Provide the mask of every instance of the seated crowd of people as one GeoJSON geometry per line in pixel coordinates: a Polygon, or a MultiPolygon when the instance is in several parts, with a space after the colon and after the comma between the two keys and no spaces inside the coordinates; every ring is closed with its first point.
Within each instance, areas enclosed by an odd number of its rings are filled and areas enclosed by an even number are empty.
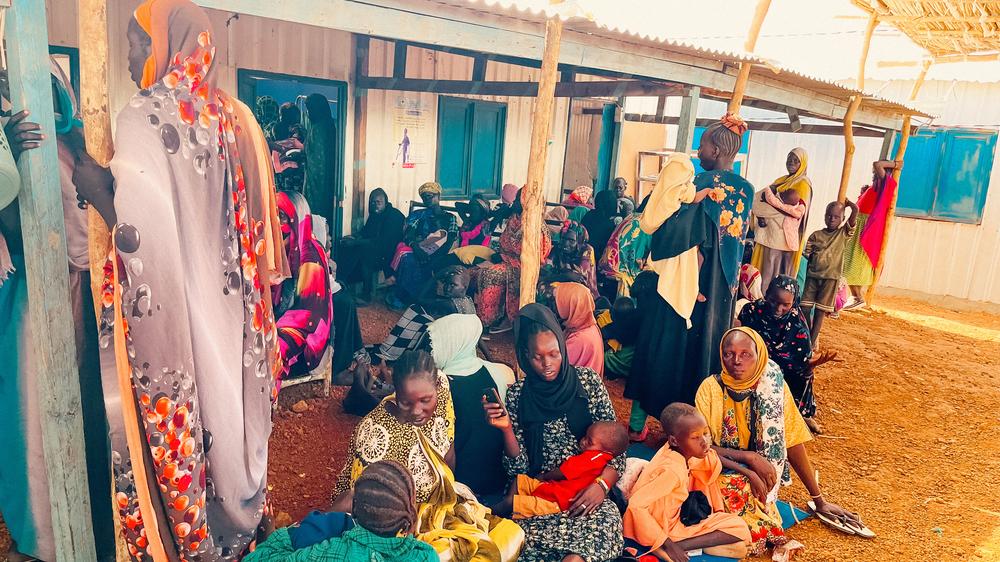
{"type": "MultiPolygon", "coordinates": [[[[329,235],[334,132],[329,103],[317,94],[306,99],[310,127],[302,130],[295,107],[261,99],[256,114],[216,85],[210,18],[190,0],[145,0],[129,20],[129,67],[138,91],[120,113],[112,166],[104,169],[84,152],[75,97],[63,72],[53,70],[61,182],[83,407],[92,514],[99,559],[113,558],[114,508],[128,552],[135,560],[371,560],[522,561],[687,560],[692,550],[727,557],[795,550],[777,499],[794,470],[811,496],[810,509],[822,520],[852,535],[873,536],[857,516],[824,497],[805,447],[819,427],[813,373],[836,354],[815,352],[825,314],[862,304],[860,288],[871,283],[893,191],[892,162],[875,163],[873,183],[857,201],[828,204],[824,229],[805,237],[811,191],[805,150],[791,151],[786,174],[760,192],[732,169],[747,125],[732,113],[706,128],[700,140],[698,175],[688,154],[670,154],[651,192],[637,206],[623,177],[602,190],[579,186],[548,208],[539,233],[537,302],[520,307],[524,210],[518,187],[504,184],[495,203],[478,196],[446,209],[440,184],[426,181],[418,190],[420,202],[405,216],[382,189],[371,189],[363,229],[334,242],[329,235]],[[320,369],[328,355],[336,383],[350,386],[343,408],[359,417],[326,513],[313,513],[297,525],[268,533],[268,452],[272,407],[281,384],[320,369]],[[353,292],[371,295],[382,279],[386,304],[401,315],[383,342],[364,342],[353,292]],[[105,264],[88,262],[87,205],[94,207],[110,232],[105,264]],[[650,417],[658,419],[666,442],[644,462],[630,457],[630,442],[647,442],[650,417]],[[482,341],[513,330],[514,366],[497,362],[482,341]],[[631,407],[627,427],[619,422],[604,380],[622,379],[631,407]],[[98,323],[85,319],[97,296],[98,323]]],[[[47,474],[32,469],[44,463],[33,383],[36,367],[21,352],[29,335],[24,254],[16,202],[19,180],[0,184],[9,204],[0,210],[0,247],[11,255],[0,271],[0,305],[9,321],[0,327],[0,347],[13,357],[16,376],[0,380],[0,402],[19,424],[3,441],[15,455],[0,468],[0,508],[13,539],[10,560],[55,559],[47,474]]],[[[4,125],[14,158],[47,142],[22,111],[4,125]]]]}
{"type": "MultiPolygon", "coordinates": [[[[753,240],[745,241],[735,296],[740,298],[715,351],[718,370],[694,381],[692,399],[670,401],[658,416],[666,441],[648,462],[627,459],[628,443],[647,439],[646,416],[637,399],[628,427],[619,424],[603,379],[631,379],[635,355],[645,353],[638,335],[662,295],[658,278],[671,270],[652,267],[661,221],[643,219],[643,210],[671,213],[712,198],[711,187],[700,200],[682,166],[678,184],[667,167],[652,194],[636,209],[614,190],[577,189],[546,213],[536,303],[518,308],[523,209],[518,188],[508,184],[494,209],[481,197],[456,206],[458,216],[442,208],[440,186],[430,181],[419,188],[423,205],[392,230],[399,240],[381,240],[386,212],[394,210],[381,189],[374,190],[362,235],[342,240],[347,256],[363,245],[383,250],[354,263],[364,273],[351,279],[360,284],[381,273],[387,284],[386,304],[403,312],[385,340],[370,344],[339,381],[352,386],[343,406],[362,418],[352,435],[349,456],[333,491],[331,513],[310,515],[304,522],[261,544],[248,560],[321,559],[343,550],[351,533],[380,533],[357,516],[355,531],[338,519],[358,506],[360,485],[371,471],[402,470],[410,480],[385,484],[379,513],[395,522],[385,541],[363,543],[393,561],[436,553],[443,560],[687,560],[692,550],[730,558],[802,548],[788,536],[776,502],[793,469],[812,496],[811,508],[828,520],[863,536],[870,533],[857,516],[824,499],[805,448],[816,426],[813,370],[837,356],[813,353],[821,300],[803,304],[797,280],[778,272],[762,292],[759,272],[752,264],[753,240]],[[482,341],[513,328],[519,381],[510,366],[493,361],[482,341]],[[320,518],[338,518],[334,530],[302,542],[289,539],[320,518]],[[687,183],[693,197],[685,203],[677,186],[687,183]],[[413,487],[403,495],[391,487],[413,487]]],[[[830,204],[824,229],[811,237],[804,253],[813,263],[833,262],[824,252],[844,253],[844,243],[854,232],[856,216],[843,220],[847,205],[830,204]]],[[[839,278],[840,268],[825,265],[839,278]]]]}

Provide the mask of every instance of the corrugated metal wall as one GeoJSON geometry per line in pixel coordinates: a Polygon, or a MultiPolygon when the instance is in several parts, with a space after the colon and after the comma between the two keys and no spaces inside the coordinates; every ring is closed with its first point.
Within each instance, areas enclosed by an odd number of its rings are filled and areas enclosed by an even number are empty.
{"type": "Polygon", "coordinates": [[[602,115],[583,114],[584,109],[602,109],[604,105],[602,101],[585,99],[575,99],[572,103],[566,142],[562,181],[564,187],[573,187],[581,185],[591,186],[598,173],[598,153],[600,148],[602,125],[602,115]]]}
{"type": "MultiPolygon", "coordinates": [[[[352,38],[349,33],[243,15],[230,21],[230,13],[207,9],[215,32],[217,75],[219,86],[236,96],[236,69],[241,68],[343,81],[349,80],[353,58],[352,38]]],[[[126,29],[129,19],[140,0],[108,0],[110,54],[110,103],[113,115],[126,104],[137,89],[128,74],[126,29]]],[[[78,47],[77,32],[77,3],[69,0],[46,0],[51,44],[78,47]]],[[[346,121],[345,162],[353,162],[353,92],[348,88],[348,117],[346,121]]],[[[352,167],[348,164],[345,168],[345,193],[351,193],[352,167]]],[[[350,224],[350,204],[344,204],[345,224],[350,224]]]]}
{"type": "MultiPolygon", "coordinates": [[[[405,169],[393,164],[399,143],[393,131],[394,112],[401,100],[417,101],[426,114],[427,135],[436,145],[438,94],[371,90],[368,94],[368,108],[366,166],[366,180],[369,191],[377,187],[385,189],[391,199],[405,211],[411,199],[416,199],[419,185],[435,178],[436,146],[414,168],[405,169]]],[[[507,107],[506,127],[502,174],[503,182],[522,185],[526,180],[534,99],[522,97],[472,96],[455,96],[505,103],[507,107]]],[[[406,78],[452,80],[471,80],[473,62],[470,57],[410,47],[406,67],[406,78]]],[[[568,98],[557,98],[552,123],[545,186],[546,199],[553,200],[560,192],[565,148],[568,107],[568,98]]],[[[488,61],[485,79],[500,81],[538,81],[539,70],[492,61],[488,61]]],[[[369,76],[391,76],[394,56],[392,43],[380,40],[371,40],[369,76]]]]}
{"type": "MultiPolygon", "coordinates": [[[[997,274],[997,264],[1000,259],[1000,163],[994,154],[994,164],[981,225],[971,225],[937,221],[900,218],[894,224],[883,281],[888,286],[979,301],[1000,302],[1000,279],[997,274]]],[[[929,81],[923,85],[917,100],[918,106],[931,108],[940,116],[934,124],[960,126],[997,128],[1000,123],[1000,107],[996,102],[1000,97],[1000,84],[959,82],[929,81]]],[[[892,82],[881,91],[885,95],[907,100],[913,82],[892,82]]]]}

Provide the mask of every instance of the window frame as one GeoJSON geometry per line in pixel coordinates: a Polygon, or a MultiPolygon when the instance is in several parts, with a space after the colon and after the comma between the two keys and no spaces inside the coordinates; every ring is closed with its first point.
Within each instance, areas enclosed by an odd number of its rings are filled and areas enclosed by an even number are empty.
{"type": "MultiPolygon", "coordinates": [[[[996,163],[996,154],[999,132],[994,129],[959,127],[923,127],[910,139],[919,138],[922,134],[926,138],[929,132],[938,146],[931,146],[931,153],[936,152],[935,157],[936,167],[925,171],[925,177],[929,177],[929,187],[924,187],[927,192],[918,195],[930,198],[920,207],[900,207],[898,196],[894,211],[895,215],[904,218],[959,224],[979,225],[983,223],[993,170],[996,163]],[[942,184],[959,172],[952,164],[955,153],[951,152],[955,140],[962,137],[981,137],[982,154],[988,161],[979,164],[979,189],[966,193],[973,198],[974,209],[969,216],[956,216],[945,208],[943,202],[948,200],[941,193],[942,184]]],[[[926,159],[915,153],[910,153],[911,143],[907,149],[908,156],[904,154],[904,163],[898,189],[907,190],[907,162],[924,162],[926,159]]],[[[895,133],[893,145],[893,154],[898,148],[901,134],[895,133]]],[[[912,171],[917,164],[911,164],[908,168],[912,171]]]]}
{"type": "Polygon", "coordinates": [[[508,108],[508,103],[453,96],[439,95],[438,99],[436,144],[437,152],[435,160],[435,181],[441,182],[442,161],[445,157],[443,138],[444,130],[442,119],[444,104],[465,104],[465,133],[462,151],[462,185],[459,193],[449,193],[449,188],[443,185],[442,200],[461,200],[470,198],[476,193],[492,198],[499,196],[502,184],[508,108]],[[498,111],[498,125],[495,139],[496,145],[494,160],[496,167],[492,190],[484,191],[474,191],[472,184],[472,167],[475,157],[476,106],[492,107],[498,111]]]}

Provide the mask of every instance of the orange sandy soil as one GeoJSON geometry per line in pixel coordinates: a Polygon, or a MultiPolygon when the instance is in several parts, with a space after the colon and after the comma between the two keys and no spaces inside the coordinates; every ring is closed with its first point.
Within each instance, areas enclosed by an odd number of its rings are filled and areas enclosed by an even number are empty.
{"type": "MultiPolygon", "coordinates": [[[[824,434],[808,445],[827,497],[859,513],[879,537],[870,541],[841,535],[812,518],[792,529],[792,537],[807,545],[797,561],[871,561],[950,560],[1000,561],[1000,431],[1000,317],[979,312],[955,312],[910,299],[885,297],[878,300],[876,312],[855,312],[827,322],[820,346],[838,352],[843,362],[829,365],[817,372],[816,388],[824,434]]],[[[274,502],[281,519],[297,520],[313,509],[326,509],[357,418],[343,413],[340,403],[345,389],[335,387],[330,399],[320,399],[303,385],[282,393],[271,442],[270,480],[274,502]],[[287,407],[305,397],[311,409],[295,415],[287,407]]],[[[366,342],[377,341],[386,334],[397,316],[380,306],[359,309],[366,342]]],[[[513,360],[509,333],[487,343],[499,360],[513,360]]],[[[809,497],[798,481],[783,491],[783,497],[802,507],[809,497]]],[[[628,404],[621,398],[622,384],[608,383],[621,420],[627,420],[628,404]]],[[[0,527],[0,552],[6,552],[7,535],[0,527]]],[[[655,431],[649,445],[658,446],[660,437],[655,431]]]]}

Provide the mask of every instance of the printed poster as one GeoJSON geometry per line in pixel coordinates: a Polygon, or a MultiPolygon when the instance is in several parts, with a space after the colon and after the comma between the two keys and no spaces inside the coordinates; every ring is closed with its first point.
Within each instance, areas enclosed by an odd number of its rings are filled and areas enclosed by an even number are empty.
{"type": "Polygon", "coordinates": [[[392,166],[410,170],[417,164],[426,164],[431,145],[428,138],[429,128],[427,120],[428,115],[423,103],[418,98],[398,97],[395,102],[393,110],[393,129],[394,155],[392,166]]]}

